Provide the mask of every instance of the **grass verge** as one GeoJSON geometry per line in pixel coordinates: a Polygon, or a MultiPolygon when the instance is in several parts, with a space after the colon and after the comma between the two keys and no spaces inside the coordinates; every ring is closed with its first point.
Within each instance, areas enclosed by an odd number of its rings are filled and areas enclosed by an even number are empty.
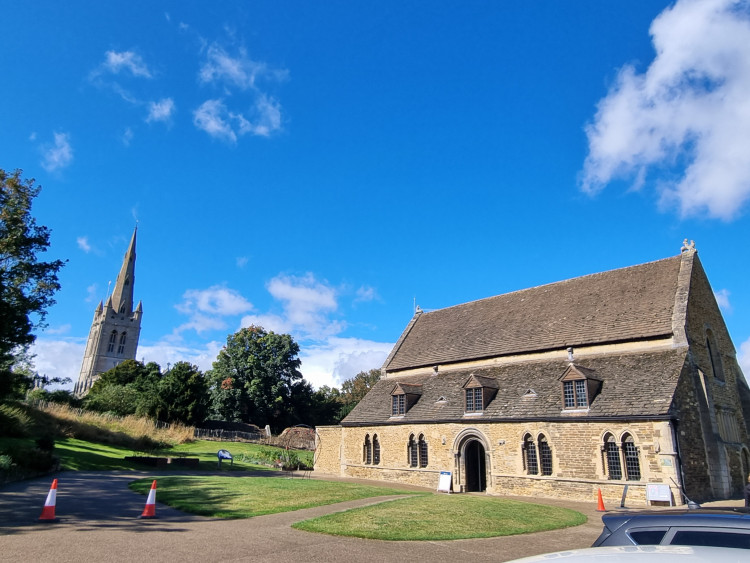
{"type": "MultiPolygon", "coordinates": [[[[242,478],[215,476],[165,476],[158,479],[157,500],[184,512],[219,518],[244,518],[297,510],[352,500],[396,494],[426,494],[393,487],[384,487],[308,479],[287,479],[276,477],[246,477],[242,478]]],[[[130,484],[130,488],[145,495],[150,489],[152,479],[141,479],[130,484]]]]}
{"type": "Polygon", "coordinates": [[[336,535],[382,540],[406,541],[429,540],[447,540],[494,537],[550,530],[584,524],[587,519],[583,514],[568,509],[488,497],[468,495],[431,495],[411,497],[329,515],[296,523],[292,527],[306,531],[336,535]]]}

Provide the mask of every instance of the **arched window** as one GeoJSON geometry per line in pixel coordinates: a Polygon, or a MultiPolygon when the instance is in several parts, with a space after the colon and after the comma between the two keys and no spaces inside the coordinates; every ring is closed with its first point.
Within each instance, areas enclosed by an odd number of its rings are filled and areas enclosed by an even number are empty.
{"type": "Polygon", "coordinates": [[[114,352],[115,346],[116,346],[117,336],[117,331],[113,330],[110,335],[109,343],[108,348],[108,352],[110,353],[114,352]]]}
{"type": "Polygon", "coordinates": [[[427,443],[423,434],[420,434],[418,441],[419,459],[419,467],[426,467],[428,463],[428,448],[427,443]]]}
{"type": "Polygon", "coordinates": [[[363,462],[366,464],[372,464],[372,446],[369,434],[366,434],[363,447],[363,462]]]}
{"type": "Polygon", "coordinates": [[[641,473],[639,460],[638,449],[631,435],[625,434],[622,441],[622,449],[624,458],[624,462],[627,480],[636,481],[641,480],[641,473]]]}
{"type": "Polygon", "coordinates": [[[542,433],[539,437],[538,442],[539,456],[542,475],[552,475],[552,451],[545,436],[542,433]]]}
{"type": "Polygon", "coordinates": [[[414,435],[412,433],[409,437],[408,446],[408,462],[410,467],[417,467],[418,463],[418,455],[417,446],[414,435]]]}
{"type": "Polygon", "coordinates": [[[118,349],[118,354],[123,354],[125,350],[125,345],[127,336],[127,332],[123,332],[120,337],[118,349]]]}
{"type": "Polygon", "coordinates": [[[373,465],[379,465],[380,461],[380,447],[379,440],[377,434],[373,434],[373,465]]]}
{"type": "Polygon", "coordinates": [[[603,450],[605,455],[607,472],[608,478],[612,480],[618,480],[622,479],[622,473],[619,448],[614,436],[611,434],[607,434],[604,439],[604,443],[603,450]]]}
{"type": "Polygon", "coordinates": [[[713,375],[722,382],[725,381],[723,366],[715,338],[711,330],[706,330],[706,345],[713,375]]]}
{"type": "Polygon", "coordinates": [[[536,446],[531,435],[527,434],[524,438],[523,443],[523,449],[526,472],[531,475],[535,475],[538,474],[538,464],[536,446]]]}

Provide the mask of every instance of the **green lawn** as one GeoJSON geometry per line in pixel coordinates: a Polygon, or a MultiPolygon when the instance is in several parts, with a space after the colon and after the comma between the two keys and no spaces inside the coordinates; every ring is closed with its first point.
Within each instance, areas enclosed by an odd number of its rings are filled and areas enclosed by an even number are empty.
{"type": "Polygon", "coordinates": [[[308,520],[292,525],[296,529],[329,534],[383,540],[446,540],[493,537],[543,531],[579,525],[586,522],[586,516],[573,510],[489,497],[470,495],[431,495],[397,500],[308,520]]]}
{"type": "MultiPolygon", "coordinates": [[[[299,478],[290,479],[279,477],[171,476],[157,477],[157,500],[182,511],[207,516],[222,518],[243,518],[296,510],[352,500],[386,495],[423,494],[394,487],[384,487],[299,478]]],[[[130,488],[145,495],[151,487],[152,479],[141,479],[130,484],[130,488]]]]}
{"type": "MultiPolygon", "coordinates": [[[[445,495],[401,489],[396,486],[386,487],[300,478],[209,476],[166,476],[157,479],[157,501],[186,512],[220,518],[243,518],[296,510],[357,499],[391,495],[410,495],[409,497],[300,522],[292,526],[305,531],[382,540],[446,540],[493,537],[556,529],[578,525],[587,521],[585,516],[572,510],[478,495],[445,495]]],[[[131,483],[131,488],[145,495],[151,487],[152,479],[143,479],[131,483]]]]}
{"type": "MultiPolygon", "coordinates": [[[[218,463],[217,454],[218,450],[223,449],[230,451],[234,458],[231,464],[227,461],[222,462],[222,471],[241,471],[262,469],[273,470],[269,466],[261,463],[273,450],[281,455],[281,450],[255,444],[235,442],[221,442],[200,440],[190,443],[181,444],[167,450],[152,453],[151,455],[166,457],[187,457],[200,459],[198,470],[212,471],[217,470],[218,463]]],[[[62,468],[70,470],[104,470],[149,469],[149,466],[124,461],[124,457],[146,455],[126,448],[70,438],[56,441],[54,453],[60,458],[62,468]]],[[[180,470],[182,466],[168,465],[169,470],[180,470]]],[[[307,455],[312,456],[312,452],[297,452],[302,456],[307,455]]]]}

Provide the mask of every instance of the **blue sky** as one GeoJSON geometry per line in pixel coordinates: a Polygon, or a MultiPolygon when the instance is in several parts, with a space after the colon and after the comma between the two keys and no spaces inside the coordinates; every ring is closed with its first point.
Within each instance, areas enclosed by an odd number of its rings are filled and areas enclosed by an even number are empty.
{"type": "Polygon", "coordinates": [[[139,224],[135,293],[144,311],[138,358],[165,364],[186,359],[208,370],[227,335],[251,323],[292,334],[301,347],[302,372],[313,385],[337,385],[359,371],[380,366],[418,305],[427,310],[678,254],[684,237],[695,241],[747,374],[750,369],[750,293],[746,279],[750,182],[750,8],[748,1],[590,1],[571,2],[243,2],[13,3],[4,8],[0,57],[4,86],[0,92],[0,168],[19,169],[43,186],[33,214],[53,231],[50,258],[67,258],[56,303],[34,349],[39,373],[77,378],[93,311],[116,276],[134,226],[139,224]]]}

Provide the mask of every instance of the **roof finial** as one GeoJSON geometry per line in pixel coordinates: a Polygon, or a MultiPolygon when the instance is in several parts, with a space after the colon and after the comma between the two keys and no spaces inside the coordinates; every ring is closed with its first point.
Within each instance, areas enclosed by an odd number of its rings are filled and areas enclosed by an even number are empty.
{"type": "Polygon", "coordinates": [[[568,361],[572,363],[573,361],[574,363],[573,347],[568,347],[567,349],[568,357],[568,361]]]}
{"type": "Polygon", "coordinates": [[[695,251],[695,241],[691,240],[690,239],[689,243],[687,238],[685,238],[683,242],[683,244],[681,248],[681,253],[687,251],[695,251]]]}

